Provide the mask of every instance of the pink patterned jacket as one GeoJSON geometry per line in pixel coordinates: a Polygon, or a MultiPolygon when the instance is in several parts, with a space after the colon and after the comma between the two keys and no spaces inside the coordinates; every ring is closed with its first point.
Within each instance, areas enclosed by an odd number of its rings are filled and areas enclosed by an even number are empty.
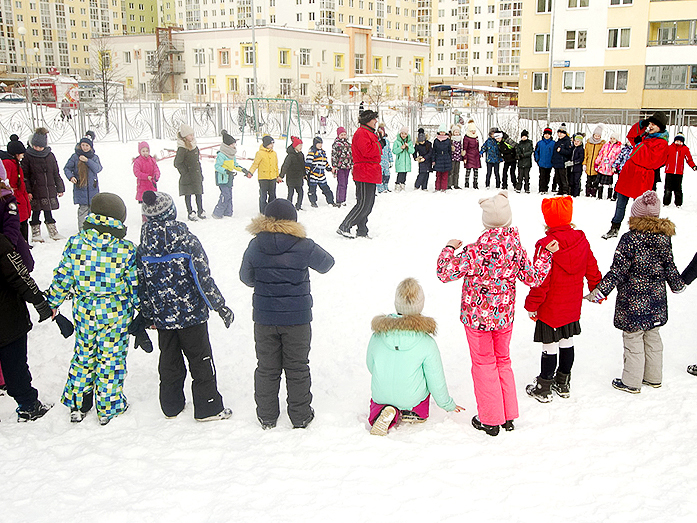
{"type": "Polygon", "coordinates": [[[464,278],[461,306],[461,320],[463,324],[474,329],[488,331],[505,329],[513,322],[515,305],[515,286],[517,278],[530,287],[538,286],[544,281],[551,269],[552,254],[543,249],[538,252],[534,264],[530,261],[525,250],[521,245],[518,229],[515,227],[492,228],[484,232],[475,243],[465,246],[460,254],[455,255],[453,247],[445,247],[438,258],[437,269],[438,278],[444,283],[464,278]]]}

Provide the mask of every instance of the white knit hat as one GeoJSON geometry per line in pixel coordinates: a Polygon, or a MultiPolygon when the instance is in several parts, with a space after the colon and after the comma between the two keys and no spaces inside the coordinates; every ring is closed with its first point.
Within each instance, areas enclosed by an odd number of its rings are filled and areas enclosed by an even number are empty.
{"type": "Polygon", "coordinates": [[[424,307],[425,296],[422,288],[414,278],[407,278],[398,285],[395,295],[395,308],[397,312],[402,315],[420,315],[424,307]]]}
{"type": "Polygon", "coordinates": [[[500,227],[509,227],[512,222],[512,213],[509,203],[507,191],[502,191],[490,198],[479,200],[479,204],[482,209],[482,223],[486,229],[490,229],[500,227]]]}

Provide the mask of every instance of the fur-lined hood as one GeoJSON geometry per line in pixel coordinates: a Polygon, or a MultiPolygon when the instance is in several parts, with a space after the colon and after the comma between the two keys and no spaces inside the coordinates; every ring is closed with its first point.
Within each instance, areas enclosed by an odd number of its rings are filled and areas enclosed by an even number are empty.
{"type": "Polygon", "coordinates": [[[667,218],[647,217],[629,217],[629,229],[634,231],[643,232],[663,234],[669,236],[674,236],[676,233],[674,223],[667,218]]]}
{"type": "Polygon", "coordinates": [[[437,325],[435,319],[421,315],[408,315],[404,316],[393,314],[388,315],[383,315],[374,317],[371,323],[371,327],[374,332],[379,334],[391,331],[409,331],[420,332],[432,335],[436,335],[437,325]]]}
{"type": "Polygon", "coordinates": [[[280,220],[262,215],[258,215],[257,217],[253,218],[251,223],[247,227],[247,231],[256,236],[257,235],[262,232],[277,233],[285,234],[299,238],[306,238],[306,232],[304,226],[296,221],[288,220],[280,220]]]}

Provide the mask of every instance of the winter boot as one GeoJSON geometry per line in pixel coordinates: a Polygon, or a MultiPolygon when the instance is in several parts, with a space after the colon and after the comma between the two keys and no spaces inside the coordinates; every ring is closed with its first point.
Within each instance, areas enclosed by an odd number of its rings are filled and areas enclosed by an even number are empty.
{"type": "Polygon", "coordinates": [[[551,390],[555,392],[559,396],[563,398],[570,398],[570,374],[566,374],[560,371],[557,371],[554,377],[554,381],[551,385],[551,390]]]}
{"type": "Polygon", "coordinates": [[[27,407],[23,407],[21,406],[17,407],[16,411],[18,415],[18,422],[22,422],[33,421],[42,417],[52,408],[53,404],[43,404],[37,399],[31,406],[27,407]]]}
{"type": "Polygon", "coordinates": [[[697,376],[697,365],[691,365],[687,367],[687,372],[692,375],[697,376]]]}
{"type": "Polygon", "coordinates": [[[623,383],[622,378],[615,378],[612,382],[612,386],[616,389],[633,394],[639,394],[642,389],[629,386],[623,383]]]}
{"type": "Polygon", "coordinates": [[[42,238],[41,233],[41,226],[42,225],[38,224],[37,225],[33,225],[31,226],[32,236],[32,243],[43,243],[45,240],[42,238]]]}
{"type": "Polygon", "coordinates": [[[396,415],[396,411],[395,407],[391,406],[386,406],[381,412],[378,417],[375,421],[370,431],[370,434],[375,435],[382,436],[386,436],[390,425],[394,419],[396,415]]]}
{"type": "Polygon", "coordinates": [[[478,180],[477,182],[478,175],[477,171],[474,171],[473,174],[473,189],[478,189],[478,180]]]}
{"type": "Polygon", "coordinates": [[[500,425],[489,425],[483,424],[479,419],[477,415],[472,418],[472,424],[475,429],[483,431],[487,434],[491,436],[498,436],[500,429],[500,425]]]}
{"type": "Polygon", "coordinates": [[[501,425],[501,429],[502,428],[506,431],[512,431],[515,429],[513,420],[508,420],[503,424],[501,425]]]}
{"type": "Polygon", "coordinates": [[[602,236],[603,239],[608,239],[617,237],[619,232],[620,226],[622,224],[617,224],[613,222],[611,222],[611,227],[609,231],[603,235],[602,236]]]}
{"type": "Polygon", "coordinates": [[[49,232],[49,235],[52,240],[60,240],[65,239],[65,237],[59,233],[55,224],[56,223],[46,223],[46,226],[49,232]]]}
{"type": "Polygon", "coordinates": [[[190,211],[188,214],[188,220],[191,221],[197,221],[198,219],[197,213],[194,211],[190,211]]]}
{"type": "Polygon", "coordinates": [[[528,395],[542,403],[547,403],[553,400],[551,389],[552,380],[542,378],[538,376],[533,383],[526,386],[526,392],[528,395]]]}
{"type": "Polygon", "coordinates": [[[223,420],[229,419],[232,415],[232,410],[228,408],[225,408],[217,414],[203,418],[196,418],[195,417],[196,421],[203,422],[223,420]]]}
{"type": "Polygon", "coordinates": [[[427,420],[416,413],[410,410],[402,410],[400,413],[400,421],[408,423],[423,423],[427,420]]]}

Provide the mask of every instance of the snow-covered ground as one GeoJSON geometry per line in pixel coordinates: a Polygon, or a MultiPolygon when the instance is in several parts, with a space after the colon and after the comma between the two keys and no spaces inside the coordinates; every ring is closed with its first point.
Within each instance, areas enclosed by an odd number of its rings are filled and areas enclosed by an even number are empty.
{"type": "MultiPolygon", "coordinates": [[[[14,523],[80,520],[105,522],[350,521],[535,521],[559,518],[571,522],[697,522],[696,378],[685,373],[686,366],[697,362],[696,288],[669,297],[670,321],[661,331],[665,346],[663,387],[632,396],[613,389],[609,382],[622,373],[622,334],[612,326],[615,292],[603,305],[583,304],[582,333],[577,339],[571,398],[543,405],[525,396],[524,388],[539,372],[540,345],[532,342],[533,326],[522,307],[528,288],[520,285],[511,350],[521,412],[515,431],[493,438],[473,429],[470,420],[476,412],[465,333],[459,319],[460,283],[441,284],[435,274],[436,258],[451,237],[473,242],[482,230],[478,198],[494,194],[494,190],[434,192],[413,191],[414,173],[409,174],[407,192],[378,195],[369,223],[372,240],[346,240],[334,232],[350,207],[328,207],[320,195],[320,207],[312,210],[307,199],[299,218],[313,238],[336,258],[336,265],[327,275],[311,274],[314,312],[311,364],[316,419],[307,430],[293,430],[284,412],[275,430],[262,431],[256,419],[253,392],[254,354],[251,291],[238,280],[239,265],[250,236],[244,229],[258,210],[257,181],[238,176],[234,184],[235,214],[231,219],[201,221],[188,224],[207,249],[213,276],[237,318],[228,331],[214,313],[209,322],[220,392],[234,413],[231,420],[204,424],[194,422],[190,406],[176,419],[164,420],[158,401],[157,353],[130,350],[125,390],[132,408],[103,428],[92,412],[81,425],[70,424],[67,410],[59,402],[72,352],[73,339],[64,340],[51,322],[36,324],[29,336],[29,365],[42,400],[57,404],[41,421],[16,424],[12,398],[0,397],[1,521],[14,523]],[[424,313],[438,320],[438,338],[451,395],[467,411],[449,414],[432,405],[430,419],[424,425],[399,427],[384,438],[369,435],[366,419],[370,392],[365,356],[372,316],[392,311],[396,284],[408,275],[418,278],[427,293],[424,313]]],[[[101,189],[120,194],[128,205],[128,238],[138,243],[140,220],[131,165],[137,144],[96,143],[102,163],[101,189]]],[[[617,240],[603,241],[615,204],[582,197],[575,200],[574,223],[587,233],[603,274],[609,267],[617,240]]],[[[685,176],[686,204],[661,211],[678,225],[673,250],[680,271],[693,257],[697,241],[697,182],[691,170],[685,176]]],[[[544,230],[538,194],[510,194],[514,219],[529,253],[544,230]]],[[[47,288],[65,242],[51,242],[34,247],[35,277],[41,288],[47,288]]],[[[184,203],[177,190],[178,175],[170,159],[161,161],[161,189],[174,195],[182,219],[184,203]]],[[[68,192],[56,214],[59,230],[65,235],[76,232],[76,209],[68,192]]],[[[211,159],[204,159],[205,206],[210,216],[218,196],[211,159]]],[[[54,149],[62,168],[73,148],[60,145],[54,149]]],[[[250,142],[237,148],[251,158],[259,146],[250,142]]],[[[172,146],[172,142],[151,142],[153,153],[172,146]]],[[[281,162],[285,144],[276,141],[281,162]]],[[[537,170],[532,169],[533,189],[537,187],[537,170]]],[[[278,186],[279,196],[287,194],[285,185],[278,186]]]]}

